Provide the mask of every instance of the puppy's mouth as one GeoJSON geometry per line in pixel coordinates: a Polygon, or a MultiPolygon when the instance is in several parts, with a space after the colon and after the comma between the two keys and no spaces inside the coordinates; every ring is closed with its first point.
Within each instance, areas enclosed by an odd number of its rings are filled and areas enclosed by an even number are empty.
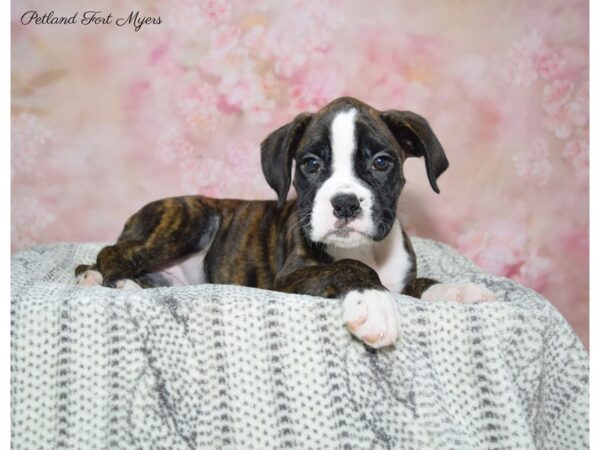
{"type": "Polygon", "coordinates": [[[355,228],[349,227],[342,227],[331,232],[332,235],[333,233],[336,237],[345,238],[349,237],[351,233],[356,232],[355,228]]]}
{"type": "Polygon", "coordinates": [[[369,237],[362,231],[358,230],[352,226],[353,219],[343,218],[345,219],[338,219],[334,224],[334,230],[332,230],[327,234],[340,238],[346,238],[350,237],[352,233],[360,234],[369,237]]]}

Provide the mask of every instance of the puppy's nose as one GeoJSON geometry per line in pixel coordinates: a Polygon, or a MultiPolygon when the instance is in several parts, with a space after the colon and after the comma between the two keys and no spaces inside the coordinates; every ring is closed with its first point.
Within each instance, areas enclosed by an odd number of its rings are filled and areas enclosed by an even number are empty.
{"type": "Polygon", "coordinates": [[[358,215],[361,209],[359,200],[355,194],[339,194],[330,199],[333,207],[333,213],[336,217],[341,218],[350,218],[354,217],[358,215]]]}

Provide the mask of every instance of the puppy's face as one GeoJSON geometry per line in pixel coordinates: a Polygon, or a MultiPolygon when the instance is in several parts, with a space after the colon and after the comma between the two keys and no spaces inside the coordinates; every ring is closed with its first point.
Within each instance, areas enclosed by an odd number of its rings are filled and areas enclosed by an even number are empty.
{"type": "Polygon", "coordinates": [[[402,170],[403,156],[390,133],[381,130],[382,126],[372,116],[356,107],[349,105],[345,108],[333,109],[311,124],[297,152],[294,185],[298,194],[298,205],[301,219],[310,217],[305,228],[311,241],[343,247],[356,247],[369,241],[383,239],[393,224],[398,196],[404,184],[402,170]]]}
{"type": "Polygon", "coordinates": [[[300,225],[311,241],[347,248],[357,247],[372,241],[382,240],[389,232],[395,220],[397,201],[405,181],[402,169],[406,156],[425,156],[430,181],[434,190],[438,191],[435,180],[448,166],[443,150],[425,120],[412,113],[397,111],[380,112],[352,98],[339,98],[314,114],[301,114],[294,121],[271,134],[262,144],[262,163],[266,179],[279,195],[280,203],[284,202],[290,185],[292,162],[295,161],[294,185],[298,194],[298,205],[300,225]]]}

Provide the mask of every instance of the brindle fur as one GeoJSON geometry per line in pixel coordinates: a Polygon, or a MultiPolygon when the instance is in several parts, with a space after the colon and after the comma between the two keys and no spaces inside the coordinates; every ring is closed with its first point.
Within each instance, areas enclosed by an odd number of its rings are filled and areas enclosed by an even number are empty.
{"type": "MultiPolygon", "coordinates": [[[[103,286],[114,287],[117,280],[129,278],[146,288],[168,285],[159,277],[150,275],[209,247],[203,266],[197,268],[204,272],[208,283],[231,284],[327,297],[341,297],[350,290],[384,289],[376,272],[365,264],[349,259],[334,262],[321,245],[313,243],[305,238],[294,201],[288,201],[280,209],[275,201],[250,201],[213,199],[200,196],[186,196],[155,201],[145,206],[128,220],[116,244],[105,247],[98,254],[96,264],[77,266],[76,275],[90,269],[97,270],[103,275],[103,286]]],[[[412,261],[412,266],[404,293],[417,297],[435,281],[424,279],[416,279],[415,254],[405,233],[405,244],[412,261]]]]}

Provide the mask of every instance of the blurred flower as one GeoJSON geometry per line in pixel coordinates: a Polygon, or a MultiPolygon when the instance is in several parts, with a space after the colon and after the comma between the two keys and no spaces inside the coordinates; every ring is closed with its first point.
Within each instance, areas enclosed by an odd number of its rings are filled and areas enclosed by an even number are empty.
{"type": "Polygon", "coordinates": [[[201,85],[195,86],[188,91],[182,94],[180,99],[175,102],[176,108],[182,116],[187,126],[194,127],[199,127],[206,131],[213,131],[216,127],[219,115],[218,108],[219,97],[214,87],[207,83],[202,83],[201,85]]]}
{"type": "Polygon", "coordinates": [[[210,23],[216,23],[220,21],[228,20],[231,16],[232,10],[232,5],[229,1],[225,0],[207,0],[204,11],[205,12],[205,16],[210,23]]]}
{"type": "Polygon", "coordinates": [[[589,167],[589,145],[587,133],[582,131],[579,131],[574,138],[570,139],[565,145],[563,149],[562,154],[569,164],[576,168],[578,176],[587,178],[589,167]]]}
{"type": "MultiPolygon", "coordinates": [[[[243,36],[243,43],[245,47],[255,55],[258,59],[266,59],[271,56],[265,43],[267,33],[267,29],[262,25],[252,25],[245,33],[243,36]]],[[[276,30],[270,30],[271,34],[276,32],[276,30]]]]}
{"type": "Polygon", "coordinates": [[[250,180],[256,176],[256,174],[261,172],[260,157],[260,147],[255,143],[248,141],[237,141],[229,144],[225,149],[224,162],[226,166],[231,168],[235,177],[241,180],[250,180]]]}
{"type": "Polygon", "coordinates": [[[28,113],[22,113],[12,120],[11,128],[12,150],[12,167],[13,175],[19,172],[30,173],[33,171],[39,151],[50,142],[53,134],[50,128],[36,116],[28,113]]]}
{"type": "Polygon", "coordinates": [[[304,111],[313,111],[317,110],[332,100],[341,95],[344,89],[344,81],[335,70],[316,70],[305,73],[289,86],[289,94],[291,103],[293,110],[297,112],[304,111]]]}
{"type": "Polygon", "coordinates": [[[508,51],[508,60],[504,68],[503,73],[505,80],[512,84],[517,86],[521,85],[526,87],[531,85],[538,77],[537,68],[535,62],[536,56],[544,52],[545,48],[543,42],[538,33],[534,30],[528,35],[513,42],[512,46],[508,51]]]}
{"type": "Polygon", "coordinates": [[[568,103],[565,107],[565,112],[570,122],[575,126],[581,127],[586,125],[589,119],[589,112],[587,103],[577,101],[573,101],[568,103]]]}
{"type": "Polygon", "coordinates": [[[178,180],[182,191],[192,195],[206,192],[202,189],[208,187],[218,186],[217,180],[220,172],[217,164],[210,164],[214,159],[205,157],[200,158],[191,153],[185,155],[177,160],[178,170],[178,180]]]}
{"type": "Polygon", "coordinates": [[[20,201],[18,205],[13,205],[12,214],[11,241],[14,248],[25,248],[44,241],[43,236],[43,231],[55,220],[55,216],[42,202],[35,198],[27,198],[20,201]]]}
{"type": "Polygon", "coordinates": [[[488,239],[488,233],[481,230],[468,230],[459,235],[457,241],[457,248],[466,256],[474,260],[483,250],[484,252],[488,239]]]}
{"type": "Polygon", "coordinates": [[[520,283],[535,290],[540,291],[544,288],[551,264],[549,259],[538,255],[535,250],[523,256],[523,261],[515,275],[511,276],[511,278],[520,283]]]}
{"type": "Polygon", "coordinates": [[[215,57],[221,57],[227,54],[231,50],[237,46],[240,40],[241,32],[240,28],[236,26],[223,24],[219,26],[214,30],[210,31],[209,36],[211,44],[211,54],[215,57]]]}
{"type": "Polygon", "coordinates": [[[514,41],[508,52],[508,60],[505,65],[503,72],[504,77],[506,81],[514,85],[530,86],[537,80],[539,76],[546,80],[553,80],[562,74],[566,66],[566,62],[557,52],[552,50],[545,44],[537,31],[533,30],[530,34],[514,41]]]}
{"type": "Polygon", "coordinates": [[[570,137],[574,129],[585,126],[588,122],[589,118],[588,95],[587,87],[580,88],[574,99],[568,102],[573,83],[562,83],[556,84],[552,87],[546,86],[549,90],[544,92],[546,100],[550,106],[548,107],[544,104],[546,110],[549,114],[545,117],[544,126],[555,135],[558,139],[566,139],[570,137]]]}
{"type": "Polygon", "coordinates": [[[180,130],[174,127],[173,127],[160,134],[154,152],[154,156],[159,162],[166,163],[174,162],[175,160],[184,158],[193,153],[193,145],[183,137],[180,130]]]}
{"type": "Polygon", "coordinates": [[[409,84],[402,74],[394,72],[391,72],[386,75],[377,81],[374,86],[371,95],[377,101],[384,104],[391,100],[399,103],[403,101],[407,90],[409,88],[409,84]]]}
{"type": "Polygon", "coordinates": [[[486,231],[477,230],[468,232],[458,237],[458,246],[459,250],[472,259],[483,268],[493,273],[505,276],[512,276],[515,272],[515,268],[521,265],[526,240],[524,232],[518,229],[514,226],[506,225],[497,225],[486,231]]]}
{"type": "Polygon", "coordinates": [[[170,30],[178,35],[200,35],[206,32],[206,22],[204,19],[206,11],[202,8],[201,3],[196,0],[171,0],[169,8],[165,8],[160,12],[164,11],[165,16],[164,26],[169,28],[170,30]],[[189,19],[194,17],[194,21],[189,19]]]}
{"type": "Polygon", "coordinates": [[[561,58],[557,52],[544,48],[542,51],[534,55],[534,63],[538,73],[546,80],[550,80],[554,79],[562,74],[566,65],[566,61],[562,58],[561,58]]]}
{"type": "Polygon", "coordinates": [[[275,73],[285,77],[289,77],[293,74],[300,68],[303,66],[307,59],[306,54],[301,49],[297,49],[285,42],[281,42],[277,47],[274,53],[275,57],[275,73]]]}
{"type": "Polygon", "coordinates": [[[589,122],[589,90],[586,82],[578,91],[574,100],[568,103],[565,107],[566,114],[572,124],[577,127],[583,127],[589,122]]]}
{"type": "Polygon", "coordinates": [[[485,231],[480,229],[469,229],[458,236],[457,245],[459,251],[471,259],[485,270],[495,274],[511,278],[516,280],[533,289],[541,290],[544,286],[550,267],[549,258],[541,257],[528,239],[524,229],[514,223],[499,223],[494,225],[488,225],[485,231]]]}
{"type": "Polygon", "coordinates": [[[513,160],[515,164],[517,174],[529,182],[536,186],[543,186],[547,184],[552,171],[552,167],[548,158],[549,154],[547,143],[544,139],[538,138],[531,143],[528,149],[513,156],[513,160]]]}
{"type": "Polygon", "coordinates": [[[569,100],[573,87],[573,83],[565,80],[555,80],[544,86],[543,93],[543,99],[542,104],[545,111],[549,114],[553,114],[557,112],[561,106],[562,106],[569,100]]]}

